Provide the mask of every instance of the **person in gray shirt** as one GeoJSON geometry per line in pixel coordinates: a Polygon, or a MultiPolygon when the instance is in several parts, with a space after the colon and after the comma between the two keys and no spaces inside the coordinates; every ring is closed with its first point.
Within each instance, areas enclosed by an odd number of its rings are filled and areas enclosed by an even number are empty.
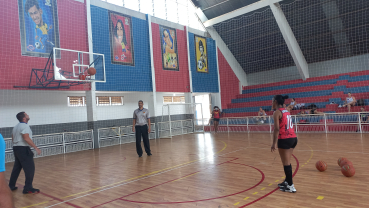
{"type": "Polygon", "coordinates": [[[14,164],[9,183],[10,190],[17,190],[16,182],[22,169],[24,170],[26,180],[25,181],[25,185],[23,190],[23,194],[34,193],[39,193],[40,191],[39,189],[35,189],[32,185],[35,171],[35,166],[33,158],[34,155],[30,148],[33,147],[40,156],[41,150],[37,148],[37,146],[33,143],[32,138],[32,132],[28,124],[30,117],[24,112],[19,112],[16,116],[20,123],[15,126],[12,133],[13,149],[15,160],[14,164]]]}
{"type": "Polygon", "coordinates": [[[143,139],[145,150],[148,156],[149,156],[153,155],[151,153],[149,139],[149,132],[151,132],[151,127],[150,114],[148,109],[144,108],[143,107],[143,101],[141,100],[138,102],[139,108],[134,111],[133,116],[133,126],[132,131],[135,132],[136,138],[136,149],[137,153],[141,158],[143,153],[141,145],[141,137],[142,135],[143,139]]]}

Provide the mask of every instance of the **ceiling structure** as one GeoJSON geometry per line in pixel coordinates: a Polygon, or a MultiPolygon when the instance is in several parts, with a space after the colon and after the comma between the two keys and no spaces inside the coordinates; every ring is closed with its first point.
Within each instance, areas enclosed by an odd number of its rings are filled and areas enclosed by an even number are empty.
{"type": "MultiPolygon", "coordinates": [[[[280,2],[281,7],[300,47],[307,63],[312,63],[359,55],[369,53],[369,0],[285,0],[280,2]]],[[[252,73],[286,67],[295,65],[291,55],[280,31],[272,12],[269,7],[265,7],[256,11],[251,12],[217,24],[213,25],[216,30],[246,73],[252,73]]],[[[201,9],[208,19],[214,18],[256,2],[259,0],[192,0],[195,5],[201,9]]]]}

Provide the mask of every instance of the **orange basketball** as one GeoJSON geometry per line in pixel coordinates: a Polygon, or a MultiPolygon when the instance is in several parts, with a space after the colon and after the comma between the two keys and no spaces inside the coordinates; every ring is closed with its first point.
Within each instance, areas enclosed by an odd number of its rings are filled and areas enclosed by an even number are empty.
{"type": "Polygon", "coordinates": [[[342,161],[347,160],[348,160],[348,159],[344,157],[340,157],[338,160],[338,164],[341,168],[342,167],[341,164],[342,161]]]}
{"type": "Polygon", "coordinates": [[[343,166],[342,165],[341,171],[343,175],[347,177],[351,177],[355,175],[355,170],[353,166],[348,164],[347,164],[343,166]]]}
{"type": "Polygon", "coordinates": [[[327,164],[323,161],[317,161],[316,164],[317,171],[318,170],[321,172],[325,171],[327,168],[327,164]]]}
{"type": "Polygon", "coordinates": [[[348,165],[353,166],[352,162],[348,160],[343,160],[342,162],[341,160],[340,166],[343,167],[344,165],[348,165]]]}
{"type": "Polygon", "coordinates": [[[90,67],[89,69],[88,67],[87,73],[90,75],[95,75],[96,73],[96,69],[92,67],[90,67]]]}

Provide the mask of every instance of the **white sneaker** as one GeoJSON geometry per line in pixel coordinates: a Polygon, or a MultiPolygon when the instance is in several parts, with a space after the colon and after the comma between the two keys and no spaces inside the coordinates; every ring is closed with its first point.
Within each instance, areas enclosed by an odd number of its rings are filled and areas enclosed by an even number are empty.
{"type": "Polygon", "coordinates": [[[285,192],[296,193],[296,190],[293,183],[291,186],[288,185],[284,187],[281,187],[280,190],[285,192]]]}

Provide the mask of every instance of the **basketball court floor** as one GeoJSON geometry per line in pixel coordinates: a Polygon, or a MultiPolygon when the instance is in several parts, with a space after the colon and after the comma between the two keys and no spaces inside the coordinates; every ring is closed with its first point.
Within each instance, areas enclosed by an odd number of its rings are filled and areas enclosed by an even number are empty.
{"type": "MultiPolygon", "coordinates": [[[[276,185],[284,180],[284,172],[278,152],[270,153],[272,134],[222,133],[207,133],[203,134],[191,134],[165,139],[150,140],[153,156],[139,158],[135,151],[135,143],[120,145],[73,153],[35,159],[36,171],[34,186],[42,191],[35,195],[23,195],[24,174],[22,172],[18,182],[19,189],[13,193],[16,207],[87,207],[162,208],[167,207],[186,208],[197,207],[201,208],[252,207],[348,207],[369,207],[369,169],[368,165],[369,151],[369,134],[298,134],[299,141],[294,153],[292,164],[297,194],[280,192],[276,185]],[[352,161],[356,170],[355,176],[348,178],[342,175],[336,160],[340,157],[346,157],[352,161]],[[319,160],[324,160],[328,165],[328,169],[324,172],[317,171],[314,164],[319,160]]],[[[11,170],[13,163],[6,163],[7,170],[11,170]]],[[[9,179],[11,171],[6,171],[6,178],[9,179]]]]}

